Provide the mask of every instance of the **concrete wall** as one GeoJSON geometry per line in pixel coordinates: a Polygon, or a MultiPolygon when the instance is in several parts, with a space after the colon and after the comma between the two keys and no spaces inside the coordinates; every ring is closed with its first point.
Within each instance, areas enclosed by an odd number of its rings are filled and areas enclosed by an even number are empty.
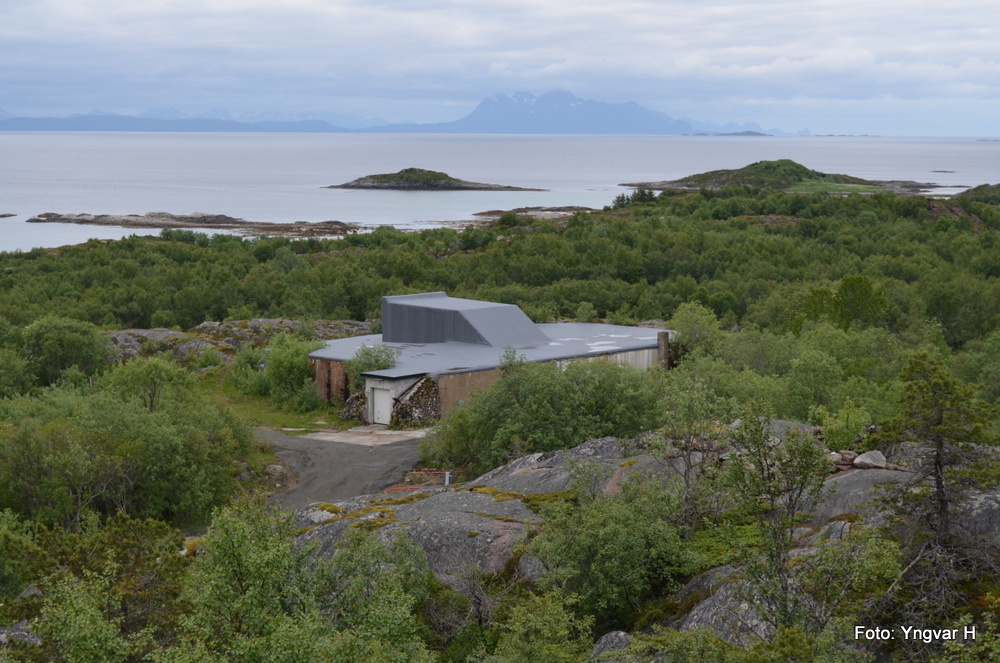
{"type": "Polygon", "coordinates": [[[348,395],[348,389],[347,378],[343,362],[319,359],[311,360],[314,373],[316,377],[316,384],[319,395],[325,400],[329,401],[335,398],[344,401],[348,395]]]}
{"type": "Polygon", "coordinates": [[[558,361],[557,364],[562,370],[570,361],[595,361],[599,360],[610,361],[622,365],[628,365],[640,370],[643,370],[652,366],[660,365],[660,354],[657,348],[637,350],[575,358],[571,359],[558,361]]]}

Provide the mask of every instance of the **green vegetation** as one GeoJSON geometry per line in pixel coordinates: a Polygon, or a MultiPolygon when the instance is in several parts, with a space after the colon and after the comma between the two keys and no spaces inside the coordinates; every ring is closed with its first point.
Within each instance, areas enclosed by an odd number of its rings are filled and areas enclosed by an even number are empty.
{"type": "Polygon", "coordinates": [[[230,376],[239,391],[246,396],[269,396],[272,402],[280,408],[301,412],[315,411],[320,405],[314,384],[315,380],[308,356],[310,352],[322,347],[321,343],[296,338],[288,334],[279,334],[272,339],[265,350],[247,346],[236,355],[235,367],[230,376]]]}
{"type": "Polygon", "coordinates": [[[521,362],[510,352],[499,381],[489,390],[473,394],[464,406],[442,420],[422,447],[422,457],[429,466],[465,467],[473,474],[487,470],[520,455],[569,447],[584,440],[616,434],[631,435],[655,426],[655,393],[646,386],[650,377],[633,369],[602,361],[588,362],[570,362],[563,370],[554,364],[530,364],[521,362]]]}
{"type": "Polygon", "coordinates": [[[866,184],[856,184],[839,182],[834,179],[808,179],[799,182],[792,186],[785,189],[789,192],[796,193],[876,193],[884,190],[882,186],[866,184]]]}
{"type": "Polygon", "coordinates": [[[731,186],[740,186],[776,190],[795,190],[812,193],[831,191],[855,191],[882,190],[863,179],[847,175],[827,174],[812,170],[788,159],[773,161],[761,161],[739,169],[711,171],[687,177],[672,183],[679,186],[703,188],[713,190],[731,186]],[[849,189],[839,188],[847,184],[849,189]]]}
{"type": "Polygon", "coordinates": [[[411,167],[391,174],[379,174],[367,176],[379,184],[390,184],[404,186],[424,186],[439,187],[444,185],[461,183],[463,182],[442,172],[434,171],[411,167]]]}
{"type": "MultiPolygon", "coordinates": [[[[338,240],[211,237],[188,231],[0,256],[0,626],[27,620],[46,640],[40,648],[1,648],[0,660],[171,662],[286,661],[584,661],[594,639],[613,627],[641,632],[620,661],[829,662],[882,659],[962,662],[995,658],[997,552],[962,526],[979,493],[1000,483],[995,461],[1000,393],[1000,211],[994,188],[981,187],[946,202],[877,193],[829,195],[870,184],[781,161],[691,178],[696,191],[634,192],[601,211],[551,223],[509,214],[490,226],[405,233],[388,227],[338,240]],[[104,330],[161,326],[187,330],[202,322],[255,316],[376,320],[381,295],[430,291],[520,305],[536,322],[576,318],[630,324],[655,318],[677,332],[671,344],[672,370],[639,371],[600,361],[528,366],[509,352],[499,381],[442,420],[421,449],[427,462],[474,474],[526,453],[568,448],[591,438],[653,432],[634,443],[654,458],[638,463],[631,449],[608,471],[583,462],[572,468],[573,490],[531,495],[476,486],[497,501],[519,500],[542,517],[504,570],[464,569],[450,579],[461,593],[436,581],[414,543],[385,537],[398,507],[426,494],[387,497],[366,509],[320,505],[348,532],[330,561],[295,543],[296,525],[288,515],[268,512],[259,496],[239,497],[237,475],[270,462],[244,421],[309,430],[338,424],[337,406],[317,403],[306,356],[314,346],[308,331],[245,342],[238,352],[214,351],[176,360],[151,346],[130,362],[117,361],[104,330]],[[918,486],[885,494],[886,526],[866,529],[860,516],[852,517],[850,537],[802,552],[792,542],[831,468],[814,440],[793,434],[777,446],[765,431],[770,416],[822,424],[829,448],[909,451],[918,486]],[[673,590],[697,574],[724,564],[736,568],[722,583],[764,628],[760,641],[740,648],[705,630],[682,634],[656,626],[687,614],[705,591],[674,601],[673,590]],[[849,637],[854,623],[947,627],[975,623],[981,636],[972,647],[893,642],[859,651],[849,637]],[[517,571],[529,559],[545,571],[533,585],[517,571]],[[631,476],[607,495],[603,488],[612,471],[631,476]],[[652,464],[661,469],[655,480],[638,470],[652,464]],[[176,527],[193,528],[188,542],[176,527]]],[[[480,546],[510,519],[493,515],[459,537],[480,546]]],[[[374,347],[356,360],[358,374],[396,359],[374,347]]]]}
{"type": "Polygon", "coordinates": [[[361,375],[366,372],[382,370],[393,367],[403,351],[399,348],[394,348],[382,343],[371,345],[362,345],[351,358],[344,363],[344,368],[347,375],[350,388],[352,392],[359,392],[364,390],[364,380],[361,375]]]}

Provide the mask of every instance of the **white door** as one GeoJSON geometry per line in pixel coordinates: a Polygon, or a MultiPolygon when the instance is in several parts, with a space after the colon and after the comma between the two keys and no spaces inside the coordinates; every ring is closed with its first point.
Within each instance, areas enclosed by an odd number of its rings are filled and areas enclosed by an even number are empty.
{"type": "Polygon", "coordinates": [[[373,423],[380,424],[389,424],[391,421],[392,407],[392,401],[389,389],[373,388],[373,423]]]}

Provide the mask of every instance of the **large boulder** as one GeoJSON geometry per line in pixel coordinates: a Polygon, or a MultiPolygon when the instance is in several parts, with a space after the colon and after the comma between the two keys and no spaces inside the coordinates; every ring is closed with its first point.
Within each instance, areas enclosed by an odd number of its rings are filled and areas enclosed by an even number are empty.
{"type": "Polygon", "coordinates": [[[816,526],[825,525],[828,521],[838,519],[850,515],[862,515],[873,510],[872,500],[878,495],[877,486],[884,484],[906,482],[913,478],[913,474],[909,472],[883,469],[861,470],[855,469],[833,475],[825,482],[824,493],[811,518],[810,524],[816,526]]]}
{"type": "Polygon", "coordinates": [[[853,460],[853,466],[860,469],[886,469],[887,462],[885,457],[879,450],[873,450],[861,454],[853,460]]]}
{"type": "Polygon", "coordinates": [[[471,564],[488,573],[503,571],[514,555],[516,545],[524,539],[528,530],[539,522],[539,517],[516,498],[498,500],[496,495],[475,491],[437,488],[398,498],[389,498],[384,495],[367,496],[333,504],[312,505],[296,512],[297,523],[303,527],[298,539],[304,544],[312,540],[319,541],[318,555],[331,556],[339,540],[350,526],[374,530],[379,538],[388,541],[402,531],[426,552],[429,566],[443,581],[449,582],[471,564]]]}
{"type": "Polygon", "coordinates": [[[744,647],[762,638],[767,639],[773,634],[773,628],[762,620],[747,596],[747,582],[735,568],[727,566],[711,569],[693,578],[676,596],[681,614],[667,625],[681,632],[710,628],[727,641],[744,647]]]}

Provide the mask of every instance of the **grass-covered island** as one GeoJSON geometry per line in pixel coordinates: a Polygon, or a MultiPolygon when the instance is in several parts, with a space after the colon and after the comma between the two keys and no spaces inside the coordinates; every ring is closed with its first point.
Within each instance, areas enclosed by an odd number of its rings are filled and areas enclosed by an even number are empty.
{"type": "Polygon", "coordinates": [[[508,191],[543,191],[544,189],[525,188],[493,184],[470,182],[452,177],[446,173],[410,167],[396,173],[368,175],[340,185],[332,185],[325,188],[356,189],[422,190],[440,191],[445,190],[508,191]]]}
{"type": "Polygon", "coordinates": [[[625,183],[621,186],[663,191],[717,191],[729,186],[747,186],[769,190],[799,193],[871,193],[891,191],[901,195],[916,195],[924,190],[936,188],[937,184],[895,180],[885,181],[871,181],[849,175],[824,173],[810,169],[789,159],[772,161],[760,161],[738,169],[718,170],[692,175],[678,180],[625,183]]]}

